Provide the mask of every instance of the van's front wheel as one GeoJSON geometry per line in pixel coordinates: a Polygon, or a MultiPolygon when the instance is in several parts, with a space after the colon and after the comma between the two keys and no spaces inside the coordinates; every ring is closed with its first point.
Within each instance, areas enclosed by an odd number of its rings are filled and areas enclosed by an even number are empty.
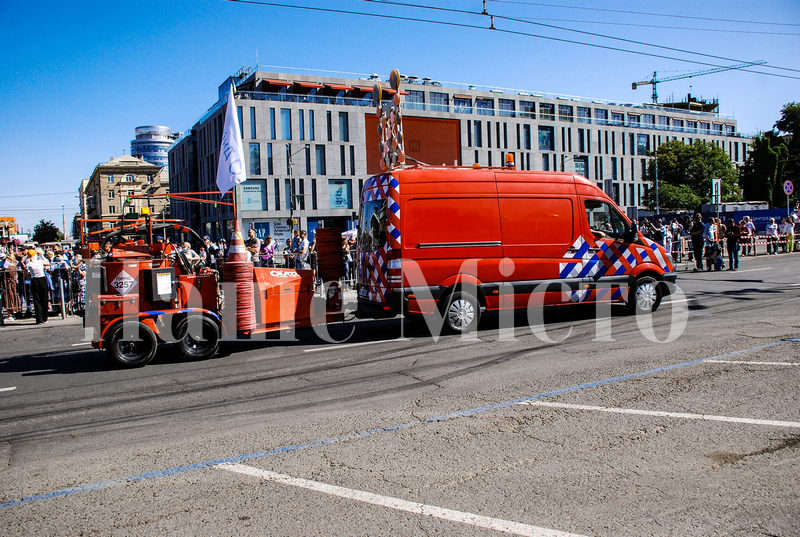
{"type": "Polygon", "coordinates": [[[476,297],[465,291],[456,291],[448,296],[448,300],[444,304],[443,312],[444,316],[444,325],[448,332],[457,334],[470,332],[476,329],[481,317],[480,305],[476,297]]]}
{"type": "Polygon", "coordinates": [[[656,311],[660,305],[663,295],[663,291],[660,283],[654,278],[650,276],[644,276],[637,279],[631,287],[629,291],[629,295],[627,305],[630,311],[634,313],[644,313],[648,314],[656,311]]]}

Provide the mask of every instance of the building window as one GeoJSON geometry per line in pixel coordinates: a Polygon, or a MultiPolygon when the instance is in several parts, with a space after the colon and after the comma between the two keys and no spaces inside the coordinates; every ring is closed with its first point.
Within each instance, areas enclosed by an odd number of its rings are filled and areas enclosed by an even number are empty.
{"type": "Polygon", "coordinates": [[[296,197],[297,208],[300,210],[305,210],[304,179],[300,178],[302,179],[298,179],[298,189],[296,197]]]}
{"type": "Polygon", "coordinates": [[[109,183],[113,183],[114,181],[114,175],[108,175],[107,182],[109,183]]]}
{"type": "Polygon", "coordinates": [[[608,123],[608,111],[605,109],[595,109],[595,113],[596,123],[604,125],[608,123]]]}
{"type": "Polygon", "coordinates": [[[306,144],[304,152],[305,162],[305,175],[311,175],[311,157],[310,146],[306,144]]]}
{"type": "Polygon", "coordinates": [[[340,174],[342,175],[346,175],[346,157],[345,146],[340,146],[340,174]]]}
{"type": "Polygon", "coordinates": [[[656,125],[655,124],[655,116],[652,114],[643,114],[642,117],[642,124],[646,126],[656,125]]]}
{"type": "Polygon", "coordinates": [[[261,175],[260,156],[260,143],[249,143],[249,173],[252,175],[261,175]]]}
{"type": "Polygon", "coordinates": [[[108,212],[111,214],[116,214],[116,206],[114,205],[109,205],[108,210],[109,208],[108,212]]]}
{"type": "Polygon", "coordinates": [[[281,131],[283,140],[292,140],[291,129],[291,109],[281,109],[281,131]]]}
{"type": "Polygon", "coordinates": [[[672,122],[673,127],[682,129],[684,126],[684,121],[681,119],[673,119],[672,122]]]}
{"type": "Polygon", "coordinates": [[[128,182],[134,182],[135,180],[135,179],[134,175],[130,174],[129,174],[125,176],[125,181],[128,182]]]}
{"type": "Polygon", "coordinates": [[[153,182],[153,175],[147,175],[147,182],[150,184],[154,183],[153,182]]]}
{"type": "Polygon", "coordinates": [[[268,175],[273,175],[274,173],[273,162],[273,147],[271,143],[267,143],[267,157],[268,171],[268,175]]]}
{"type": "Polygon", "coordinates": [[[407,90],[408,95],[406,95],[405,101],[405,105],[408,109],[417,110],[424,110],[424,91],[416,90],[407,90]]]}
{"type": "Polygon", "coordinates": [[[543,154],[542,157],[542,170],[544,171],[548,171],[550,170],[549,161],[549,157],[547,154],[543,154]]]}
{"type": "Polygon", "coordinates": [[[670,122],[670,118],[667,116],[658,116],[658,125],[661,126],[669,126],[670,122]]]}
{"type": "Polygon", "coordinates": [[[486,98],[476,98],[476,113],[479,115],[494,115],[494,100],[486,98]]]}
{"type": "Polygon", "coordinates": [[[431,92],[430,95],[431,106],[430,107],[432,111],[449,112],[449,97],[447,93],[431,92]]]}
{"type": "Polygon", "coordinates": [[[472,114],[472,102],[470,98],[466,96],[460,96],[454,95],[453,97],[454,111],[457,113],[461,113],[472,114]]]}
{"type": "Polygon", "coordinates": [[[538,126],[539,144],[539,151],[554,151],[554,127],[550,126],[538,126]]]}
{"type": "Polygon", "coordinates": [[[559,105],[558,109],[559,115],[559,121],[573,122],[573,107],[569,105],[559,105]]]}
{"type": "Polygon", "coordinates": [[[650,142],[650,137],[645,134],[637,134],[637,155],[644,156],[648,154],[650,142]]]}
{"type": "Polygon", "coordinates": [[[237,112],[239,125],[240,133],[240,137],[244,139],[243,130],[243,110],[242,106],[237,106],[237,112]]]}
{"type": "Polygon", "coordinates": [[[299,129],[299,140],[304,140],[305,138],[305,117],[303,109],[298,111],[299,129]]]}
{"type": "Polygon", "coordinates": [[[277,139],[276,138],[276,124],[275,109],[271,108],[270,111],[270,138],[273,140],[277,139]]]}
{"type": "Polygon", "coordinates": [[[341,142],[349,142],[349,117],[347,112],[339,112],[339,137],[341,142]]]}
{"type": "Polygon", "coordinates": [[[276,211],[280,211],[280,198],[281,200],[280,191],[280,181],[277,177],[274,180],[274,198],[275,202],[274,207],[276,211]]]}
{"type": "Polygon", "coordinates": [[[285,203],[285,210],[293,210],[294,208],[295,202],[293,194],[293,181],[288,178],[284,178],[285,203]]]}
{"type": "Polygon", "coordinates": [[[628,122],[630,127],[634,127],[638,128],[640,124],[640,118],[638,115],[632,114],[628,114],[628,122]]]}
{"type": "Polygon", "coordinates": [[[312,210],[317,210],[317,181],[314,177],[311,180],[311,186],[312,206],[312,210]]]}
{"type": "Polygon", "coordinates": [[[477,120],[474,123],[474,143],[475,147],[482,147],[482,122],[477,120]]]}
{"type": "Polygon", "coordinates": [[[355,157],[355,147],[351,145],[350,148],[350,175],[354,175],[356,174],[355,157]]]}
{"type": "Polygon", "coordinates": [[[253,106],[250,109],[250,129],[251,139],[257,139],[256,132],[256,110],[253,106]]]}
{"type": "Polygon", "coordinates": [[[555,120],[555,105],[551,103],[540,103],[539,107],[539,111],[540,119],[544,120],[548,120],[552,121],[555,120]]]}
{"type": "Polygon", "coordinates": [[[330,208],[333,209],[352,209],[352,184],[350,179],[332,179],[328,181],[329,198],[330,208]]]}
{"type": "Polygon", "coordinates": [[[624,124],[624,113],[615,112],[611,112],[611,121],[612,125],[619,126],[623,126],[624,124]]]}
{"type": "Polygon", "coordinates": [[[498,99],[498,103],[499,115],[504,116],[515,117],[515,101],[510,99],[498,99]]]}
{"type": "Polygon", "coordinates": [[[108,190],[108,199],[114,199],[115,197],[115,192],[112,190],[108,190]]]}
{"type": "Polygon", "coordinates": [[[578,142],[578,152],[581,153],[585,153],[585,133],[584,129],[579,129],[577,130],[578,142]]]}
{"type": "Polygon", "coordinates": [[[526,118],[535,119],[535,103],[528,101],[519,101],[520,113],[520,117],[526,118]]]}
{"type": "Polygon", "coordinates": [[[713,133],[718,135],[722,135],[723,130],[722,129],[722,125],[720,124],[713,124],[712,129],[713,127],[713,133]]]}
{"type": "Polygon", "coordinates": [[[315,148],[316,175],[326,175],[326,164],[325,145],[316,145],[315,148]]]}
{"type": "Polygon", "coordinates": [[[591,123],[591,109],[587,107],[577,107],[577,122],[582,123],[591,123]]]}
{"type": "Polygon", "coordinates": [[[472,124],[471,120],[467,120],[466,125],[467,123],[467,145],[468,147],[472,147],[473,143],[472,142],[472,124]]]}

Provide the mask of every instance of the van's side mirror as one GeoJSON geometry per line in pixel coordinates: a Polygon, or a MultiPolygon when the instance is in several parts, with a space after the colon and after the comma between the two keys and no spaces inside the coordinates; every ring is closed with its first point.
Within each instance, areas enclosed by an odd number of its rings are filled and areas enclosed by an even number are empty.
{"type": "Polygon", "coordinates": [[[625,232],[622,238],[624,242],[635,242],[638,237],[638,225],[636,221],[633,221],[631,225],[630,231],[625,232]]]}

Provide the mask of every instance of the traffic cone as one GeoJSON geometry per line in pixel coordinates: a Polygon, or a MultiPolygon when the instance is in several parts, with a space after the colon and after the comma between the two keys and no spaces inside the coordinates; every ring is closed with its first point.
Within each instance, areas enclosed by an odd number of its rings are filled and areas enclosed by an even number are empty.
{"type": "Polygon", "coordinates": [[[232,234],[226,262],[248,262],[248,256],[240,226],[238,220],[234,222],[234,230],[232,234]]]}

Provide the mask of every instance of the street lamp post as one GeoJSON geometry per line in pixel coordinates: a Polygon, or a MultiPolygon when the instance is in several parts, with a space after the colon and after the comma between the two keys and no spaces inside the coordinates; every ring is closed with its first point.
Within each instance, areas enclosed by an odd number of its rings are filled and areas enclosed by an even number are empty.
{"type": "Polygon", "coordinates": [[[310,145],[306,144],[294,153],[291,152],[291,144],[287,143],[286,145],[286,149],[288,157],[289,177],[289,192],[290,218],[292,221],[292,233],[294,230],[293,216],[295,203],[296,202],[295,195],[293,177],[293,156],[305,150],[309,149],[310,145]]]}

